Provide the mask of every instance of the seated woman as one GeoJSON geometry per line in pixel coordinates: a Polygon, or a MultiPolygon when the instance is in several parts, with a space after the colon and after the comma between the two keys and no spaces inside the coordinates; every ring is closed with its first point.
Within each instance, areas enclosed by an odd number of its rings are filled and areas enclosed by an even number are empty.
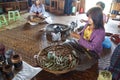
{"type": "Polygon", "coordinates": [[[105,32],[103,20],[103,14],[101,8],[97,7],[92,7],[94,8],[89,9],[87,13],[88,18],[88,22],[85,26],[80,33],[75,33],[77,32],[71,33],[71,36],[78,39],[78,44],[84,47],[85,49],[86,47],[86,50],[94,52],[93,54],[98,55],[98,57],[99,57],[102,50],[102,43],[104,40],[105,36],[105,32]]]}
{"type": "Polygon", "coordinates": [[[35,4],[32,5],[30,11],[30,15],[28,17],[28,22],[33,20],[34,18],[38,17],[39,18],[43,18],[45,13],[45,9],[43,4],[42,4],[41,0],[35,0],[35,4]]]}

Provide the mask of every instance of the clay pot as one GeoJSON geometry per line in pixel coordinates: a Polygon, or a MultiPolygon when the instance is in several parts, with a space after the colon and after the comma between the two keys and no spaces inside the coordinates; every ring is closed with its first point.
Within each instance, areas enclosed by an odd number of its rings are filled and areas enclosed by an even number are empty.
{"type": "Polygon", "coordinates": [[[5,62],[5,45],[1,43],[0,44],[0,71],[2,71],[2,68],[5,62]]]}
{"type": "Polygon", "coordinates": [[[5,45],[1,43],[0,44],[0,54],[4,55],[5,51],[5,45]]]}
{"type": "Polygon", "coordinates": [[[14,51],[15,50],[10,49],[8,50],[7,50],[5,54],[6,60],[9,65],[13,65],[12,60],[11,62],[11,57],[15,54],[14,51]]]}
{"type": "Polygon", "coordinates": [[[14,69],[19,71],[20,70],[22,69],[23,65],[22,66],[23,62],[22,64],[22,59],[20,55],[16,54],[17,55],[13,55],[11,59],[12,62],[14,66],[14,69]]]}
{"type": "Polygon", "coordinates": [[[5,63],[5,45],[1,43],[0,44],[0,70],[1,68],[3,63],[5,63]]]}
{"type": "Polygon", "coordinates": [[[10,65],[5,65],[4,67],[3,65],[3,70],[5,79],[8,80],[12,80],[12,79],[14,76],[13,69],[12,71],[12,66],[10,65]]]}
{"type": "Polygon", "coordinates": [[[70,34],[70,30],[69,26],[62,24],[54,23],[56,24],[50,24],[46,26],[46,38],[48,41],[53,42],[52,39],[52,35],[51,34],[52,32],[56,33],[56,31],[61,33],[61,39],[63,42],[68,38],[70,34]],[[56,28],[55,29],[55,27],[56,27],[56,28]],[[57,27],[58,27],[58,28],[57,29],[57,27]]]}
{"type": "Polygon", "coordinates": [[[2,55],[0,55],[0,71],[2,71],[2,68],[5,63],[5,57],[2,55]]]}

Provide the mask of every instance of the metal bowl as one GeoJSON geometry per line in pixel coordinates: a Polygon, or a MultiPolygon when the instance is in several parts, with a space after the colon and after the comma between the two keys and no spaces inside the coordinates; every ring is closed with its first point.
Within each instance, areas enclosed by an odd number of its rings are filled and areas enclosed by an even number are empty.
{"type": "Polygon", "coordinates": [[[70,33],[70,27],[67,25],[56,23],[52,24],[50,24],[45,27],[46,31],[47,40],[51,42],[52,42],[52,37],[51,33],[54,32],[55,32],[55,26],[60,26],[58,27],[62,30],[60,30],[61,36],[61,41],[64,41],[69,37],[70,33]]]}

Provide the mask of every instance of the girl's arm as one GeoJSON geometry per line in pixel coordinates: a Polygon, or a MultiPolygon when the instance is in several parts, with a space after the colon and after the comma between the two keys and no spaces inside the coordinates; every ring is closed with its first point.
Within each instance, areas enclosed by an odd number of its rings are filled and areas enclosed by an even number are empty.
{"type": "Polygon", "coordinates": [[[81,19],[80,22],[83,23],[83,22],[88,23],[88,20],[81,19]]]}

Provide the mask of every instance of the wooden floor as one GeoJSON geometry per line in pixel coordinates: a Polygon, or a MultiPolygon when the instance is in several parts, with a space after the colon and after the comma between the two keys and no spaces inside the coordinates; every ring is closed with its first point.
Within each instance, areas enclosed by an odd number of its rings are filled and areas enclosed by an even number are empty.
{"type": "MultiPolygon", "coordinates": [[[[10,49],[11,48],[16,50],[16,52],[22,55],[23,59],[24,60],[30,64],[33,65],[35,65],[35,59],[32,57],[36,54],[37,54],[40,49],[39,50],[39,46],[40,46],[38,41],[36,41],[34,35],[42,28],[48,25],[44,24],[44,25],[40,25],[32,27],[30,30],[24,31],[22,29],[23,25],[20,26],[14,29],[2,31],[0,33],[0,42],[5,44],[6,47],[10,49]]],[[[82,19],[86,19],[85,15],[69,16],[58,16],[50,14],[52,17],[53,23],[57,23],[68,24],[66,25],[70,24],[71,21],[78,21],[79,26],[84,25],[84,23],[80,23],[79,20],[82,19]]],[[[110,60],[110,58],[114,49],[117,46],[113,43],[112,42],[112,46],[110,50],[109,52],[109,50],[105,50],[104,53],[102,53],[101,59],[99,61],[99,68],[102,69],[108,66],[109,66],[110,60]]],[[[105,28],[106,32],[116,33],[120,33],[120,29],[117,26],[119,22],[118,21],[114,21],[110,19],[106,25],[105,23],[105,28]]],[[[69,80],[64,76],[62,76],[66,78],[65,79],[58,77],[53,77],[53,74],[52,76],[51,74],[52,77],[49,76],[48,75],[50,74],[45,72],[45,74],[43,75],[44,72],[42,72],[41,71],[40,76],[38,73],[37,77],[38,79],[36,80],[44,80],[43,78],[38,78],[44,76],[45,77],[46,77],[45,79],[46,80],[48,78],[48,80],[69,80]],[[61,79],[56,79],[59,78],[61,79]],[[47,77],[46,76],[48,76],[49,77],[47,77]],[[42,73],[42,76],[41,75],[42,73]]],[[[71,76],[72,73],[72,75],[76,76],[76,75],[74,75],[74,71],[66,76],[68,77],[72,77],[71,76]]],[[[78,80],[80,79],[74,79],[70,78],[69,79],[70,80],[78,80]]],[[[78,78],[80,77],[78,75],[81,75],[77,73],[77,76],[78,78]]],[[[95,80],[93,79],[89,79],[90,80],[95,80]]],[[[84,79],[84,80],[88,80],[88,79],[84,79]]]]}

